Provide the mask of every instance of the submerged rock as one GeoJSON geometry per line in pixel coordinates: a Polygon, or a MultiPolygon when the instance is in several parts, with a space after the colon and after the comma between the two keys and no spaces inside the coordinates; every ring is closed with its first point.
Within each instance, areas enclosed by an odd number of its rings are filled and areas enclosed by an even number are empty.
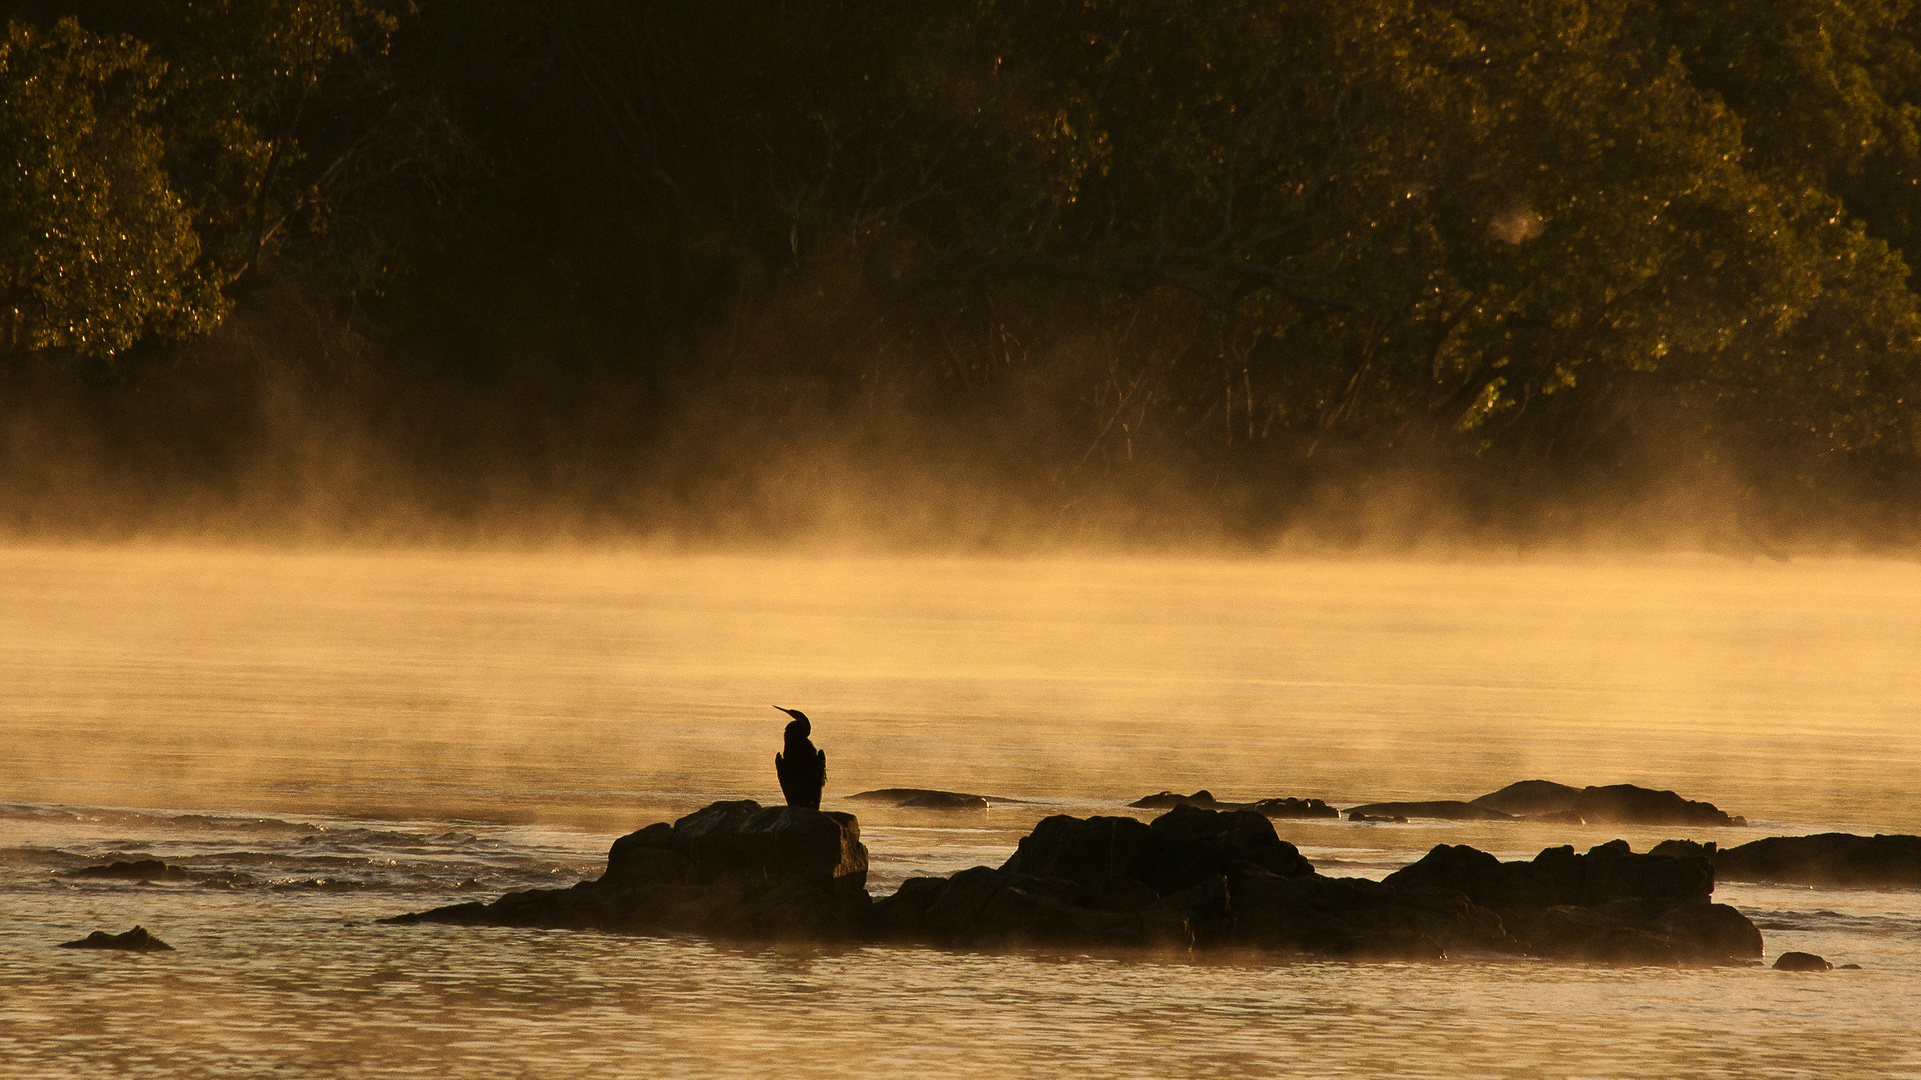
{"type": "Polygon", "coordinates": [[[862,792],[846,797],[855,800],[886,803],[897,808],[918,809],[946,809],[986,810],[992,803],[1015,801],[986,796],[929,789],[901,788],[889,788],[862,792]]]}
{"type": "Polygon", "coordinates": [[[1791,951],[1782,953],[1773,965],[1774,970],[1799,972],[1808,971],[1828,971],[1833,969],[1833,965],[1822,957],[1806,952],[1791,951]]]}
{"type": "Polygon", "coordinates": [[[108,865],[83,867],[69,872],[62,876],[81,879],[110,879],[140,881],[176,881],[199,880],[201,876],[182,868],[169,865],[157,859],[117,860],[108,865]]]}
{"type": "Polygon", "coordinates": [[[1746,819],[1729,815],[1710,803],[1686,800],[1672,791],[1650,789],[1628,784],[1576,788],[1544,780],[1521,781],[1473,800],[1473,804],[1518,817],[1567,823],[1662,825],[1743,826],[1746,819]]]}
{"type": "Polygon", "coordinates": [[[1723,880],[1848,887],[1921,887],[1921,837],[1910,835],[1886,835],[1864,836],[1839,832],[1795,837],[1771,837],[1711,853],[1716,872],[1723,880]]]}
{"type": "Polygon", "coordinates": [[[141,926],[137,925],[130,930],[118,935],[96,930],[83,939],[60,943],[57,947],[83,949],[101,949],[131,951],[174,951],[172,946],[152,935],[141,926]]]}

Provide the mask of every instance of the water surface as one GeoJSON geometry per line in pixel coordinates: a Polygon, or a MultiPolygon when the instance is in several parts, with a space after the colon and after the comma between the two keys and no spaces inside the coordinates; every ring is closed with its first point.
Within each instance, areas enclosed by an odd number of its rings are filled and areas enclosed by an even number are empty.
{"type": "Polygon", "coordinates": [[[998,863],[1045,813],[1110,813],[1151,790],[1209,788],[1222,797],[1314,796],[1343,806],[1376,799],[1470,797],[1525,778],[1667,787],[1755,820],[1749,831],[1600,829],[1530,825],[1277,823],[1327,873],[1378,877],[1439,842],[1466,842],[1516,858],[1556,843],[1744,838],[1825,829],[1921,832],[1921,569],[1896,563],[1324,563],[668,558],[626,553],[544,555],[16,549],[0,558],[0,1075],[409,1075],[1036,1075],[1618,1076],[1921,1075],[1921,904],[1912,893],[1725,886],[1717,893],[1762,924],[1770,954],[1802,947],[1864,968],[1817,978],[1754,969],[1616,969],[1521,962],[1407,965],[1006,956],[895,948],[759,948],[597,934],[372,925],[393,912],[594,876],[613,836],[723,798],[778,799],[771,765],[786,704],[813,715],[833,797],[883,785],[940,787],[1028,800],[979,815],[857,805],[880,893],[910,874],[998,863]],[[60,875],[115,854],[146,853],[215,877],[213,884],[98,883],[60,875]],[[52,942],[138,922],[180,947],[173,955],[131,956],[50,949],[52,942]]]}

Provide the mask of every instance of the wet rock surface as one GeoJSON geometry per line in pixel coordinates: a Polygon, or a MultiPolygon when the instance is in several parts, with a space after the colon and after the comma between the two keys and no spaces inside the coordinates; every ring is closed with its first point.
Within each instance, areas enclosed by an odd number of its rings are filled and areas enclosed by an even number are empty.
{"type": "Polygon", "coordinates": [[[978,866],[947,877],[911,877],[893,895],[871,902],[865,890],[866,854],[852,816],[731,801],[616,840],[604,876],[568,889],[535,890],[398,917],[387,922],[581,928],[755,939],[912,942],[962,947],[1043,947],[1189,950],[1232,949],[1364,959],[1437,959],[1453,955],[1503,954],[1618,963],[1700,963],[1759,958],[1762,936],[1739,911],[1711,902],[1713,867],[1700,855],[1636,855],[1621,840],[1578,854],[1570,847],[1547,849],[1531,861],[1505,862],[1471,847],[1442,845],[1383,881],[1323,877],[1259,812],[1179,806],[1149,823],[1130,817],[1046,817],[1000,867],[978,866]]]}
{"type": "Polygon", "coordinates": [[[137,925],[130,930],[118,935],[96,930],[85,938],[59,943],[60,948],[114,950],[143,952],[158,951],[174,951],[172,946],[152,935],[141,926],[137,925]]]}
{"type": "Polygon", "coordinates": [[[1921,837],[1910,835],[1866,835],[1827,833],[1795,837],[1770,837],[1734,847],[1711,851],[1716,872],[1722,880],[1822,886],[1902,888],[1921,887],[1921,837]]]}

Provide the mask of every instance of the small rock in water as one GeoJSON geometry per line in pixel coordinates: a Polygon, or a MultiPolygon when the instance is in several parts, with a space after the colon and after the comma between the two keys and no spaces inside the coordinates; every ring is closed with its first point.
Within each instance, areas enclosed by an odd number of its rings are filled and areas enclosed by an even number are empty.
{"type": "Polygon", "coordinates": [[[1832,971],[1833,965],[1820,956],[1804,952],[1792,951],[1781,954],[1773,965],[1774,970],[1799,972],[1806,971],[1832,971]]]}
{"type": "Polygon", "coordinates": [[[1394,817],[1435,819],[1461,821],[1513,821],[1512,815],[1480,805],[1456,800],[1432,800],[1428,801],[1406,801],[1371,803],[1349,808],[1349,820],[1353,820],[1356,813],[1363,815],[1363,820],[1370,818],[1377,820],[1394,817]]]}
{"type": "Polygon", "coordinates": [[[137,924],[133,929],[118,935],[112,935],[102,931],[95,931],[83,939],[60,943],[58,947],[67,948],[106,949],[129,951],[173,951],[172,947],[137,924]]]}
{"type": "Polygon", "coordinates": [[[929,792],[906,800],[897,805],[899,809],[983,810],[989,809],[989,803],[984,797],[962,793],[942,792],[929,792]]]}
{"type": "Polygon", "coordinates": [[[1130,808],[1147,809],[1172,809],[1179,806],[1193,806],[1205,809],[1212,809],[1216,807],[1216,801],[1209,790],[1203,789],[1189,795],[1183,795],[1175,792],[1165,791],[1147,796],[1128,804],[1130,808]]]}
{"type": "Polygon", "coordinates": [[[900,809],[925,809],[948,810],[956,809],[987,810],[991,803],[1015,801],[973,794],[929,789],[905,788],[890,788],[861,792],[846,797],[853,800],[884,802],[900,809]]]}

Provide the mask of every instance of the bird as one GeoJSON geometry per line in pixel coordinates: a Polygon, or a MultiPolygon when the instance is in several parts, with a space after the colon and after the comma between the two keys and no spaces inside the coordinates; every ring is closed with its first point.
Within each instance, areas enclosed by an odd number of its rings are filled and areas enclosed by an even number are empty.
{"type": "Polygon", "coordinates": [[[773,706],[793,718],[786,726],[784,734],[784,751],[775,755],[775,769],[788,807],[818,810],[825,781],[826,754],[810,742],[811,725],[807,716],[799,710],[773,706]]]}

